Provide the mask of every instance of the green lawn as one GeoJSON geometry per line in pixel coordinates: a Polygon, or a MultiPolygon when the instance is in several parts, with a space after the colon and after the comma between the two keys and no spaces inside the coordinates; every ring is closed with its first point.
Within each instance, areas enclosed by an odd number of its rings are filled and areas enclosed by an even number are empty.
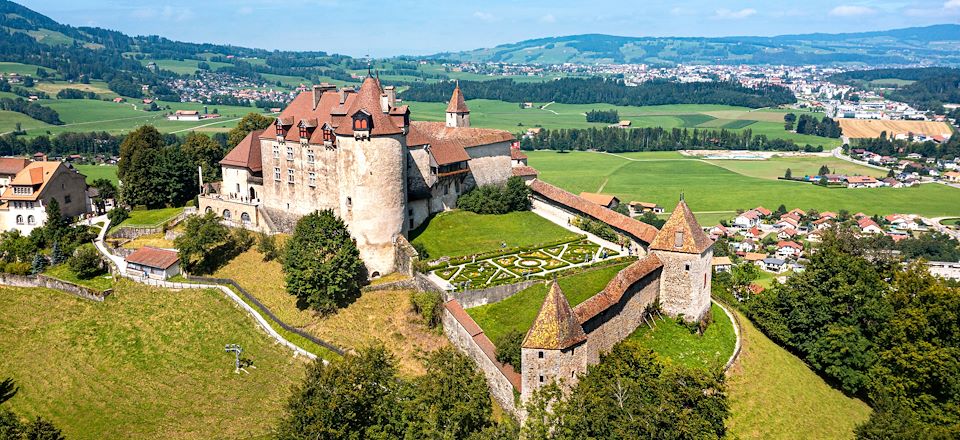
{"type": "Polygon", "coordinates": [[[509,247],[527,246],[556,241],[577,238],[575,234],[531,212],[516,212],[503,215],[480,215],[465,211],[450,211],[440,213],[428,220],[419,228],[411,233],[411,242],[424,244],[432,260],[444,256],[462,256],[500,249],[503,242],[509,247]]]}
{"type": "MultiPolygon", "coordinates": [[[[783,203],[789,208],[816,209],[821,211],[846,209],[851,212],[862,211],[869,214],[913,213],[928,216],[947,216],[960,214],[960,190],[943,185],[921,185],[910,188],[847,189],[843,188],[830,189],[804,183],[777,181],[743,175],[704,161],[691,159],[675,160],[629,160],[614,155],[585,152],[558,153],[550,151],[528,152],[530,165],[538,169],[543,180],[558,185],[571,192],[596,191],[602,186],[604,193],[617,195],[622,201],[640,200],[657,203],[672,210],[682,192],[694,212],[733,211],[737,209],[748,209],[761,205],[773,208],[783,203]]],[[[624,156],[633,159],[643,158],[643,152],[624,156]]]]}
{"type": "Polygon", "coordinates": [[[707,328],[703,335],[697,335],[674,320],[666,317],[653,321],[656,327],[652,329],[645,324],[640,326],[628,339],[635,340],[671,361],[688,367],[699,368],[722,368],[733,353],[736,342],[736,335],[731,320],[721,308],[714,304],[711,309],[711,314],[713,321],[707,328]]]}
{"type": "Polygon", "coordinates": [[[748,439],[853,439],[853,427],[867,420],[871,410],[866,404],[857,399],[847,397],[829,385],[805,365],[802,361],[771,341],[754,327],[752,323],[738,314],[742,326],[743,338],[742,351],[737,361],[728,373],[728,395],[731,417],[727,420],[728,434],[731,438],[748,439]]]}
{"type": "Polygon", "coordinates": [[[178,215],[184,208],[161,208],[163,209],[143,210],[135,210],[130,212],[130,217],[116,226],[147,227],[158,226],[178,215]]]}
{"type": "MultiPolygon", "coordinates": [[[[22,130],[34,130],[43,131],[50,128],[57,127],[32,118],[22,113],[4,110],[0,110],[0,134],[16,131],[18,122],[22,130]]],[[[14,99],[14,96],[9,97],[14,99]]]]}
{"type": "Polygon", "coordinates": [[[834,174],[863,175],[878,177],[886,177],[886,171],[875,169],[857,164],[830,156],[824,157],[778,157],[767,160],[709,160],[710,163],[746,176],[762,178],[775,180],[784,176],[786,169],[790,169],[793,177],[813,176],[817,175],[821,166],[826,165],[834,174]]]}
{"type": "MultiPolygon", "coordinates": [[[[37,76],[37,70],[41,66],[10,62],[0,62],[0,72],[5,73],[16,73],[20,75],[29,75],[35,77],[37,76]]],[[[44,69],[49,71],[51,69],[44,69]]]]}
{"type": "MultiPolygon", "coordinates": [[[[547,294],[548,288],[548,283],[538,283],[508,298],[498,302],[468,309],[468,313],[484,331],[491,340],[495,342],[506,332],[513,329],[525,334],[532,324],[547,294]]],[[[575,306],[601,291],[614,276],[628,264],[618,264],[558,279],[560,286],[572,307],[575,306]]]]}
{"type": "Polygon", "coordinates": [[[117,166],[113,165],[74,165],[80,172],[86,176],[86,182],[89,184],[98,179],[106,179],[111,181],[116,187],[119,181],[117,177],[117,166]]]}
{"type": "Polygon", "coordinates": [[[113,288],[113,277],[108,273],[103,274],[86,280],[78,278],[66,263],[48,268],[43,274],[58,279],[94,289],[102,292],[107,290],[113,288]]]}
{"type": "Polygon", "coordinates": [[[960,218],[950,218],[948,219],[943,220],[940,222],[944,225],[955,226],[960,226],[960,218]]]}
{"type": "Polygon", "coordinates": [[[190,439],[266,437],[281,414],[291,386],[302,378],[304,361],[263,334],[254,321],[221,293],[211,290],[167,291],[121,281],[114,294],[101,304],[52,290],[0,288],[0,374],[14,378],[21,390],[7,405],[23,417],[43,416],[62,429],[66,437],[73,440],[119,438],[167,438],[190,439]],[[224,352],[224,344],[236,343],[243,347],[243,356],[252,360],[256,368],[248,368],[249,373],[234,374],[233,355],[224,352]]]}

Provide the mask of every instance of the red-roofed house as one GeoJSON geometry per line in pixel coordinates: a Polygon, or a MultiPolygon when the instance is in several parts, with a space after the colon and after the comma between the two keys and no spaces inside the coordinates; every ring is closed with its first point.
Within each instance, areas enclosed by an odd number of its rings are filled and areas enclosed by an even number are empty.
{"type": "Polygon", "coordinates": [[[880,182],[874,178],[869,176],[846,176],[844,180],[845,180],[849,188],[875,188],[880,186],[880,182]]]}
{"type": "Polygon", "coordinates": [[[772,213],[773,212],[767,209],[762,206],[759,206],[753,209],[765,217],[771,215],[772,213]]]}
{"type": "Polygon", "coordinates": [[[734,225],[743,228],[750,228],[758,225],[761,217],[760,213],[755,210],[749,210],[737,216],[734,220],[734,225]]]}
{"type": "Polygon", "coordinates": [[[610,209],[614,209],[618,207],[620,202],[618,198],[612,195],[596,193],[580,192],[580,197],[586,200],[599,205],[610,209]]]}
{"type": "Polygon", "coordinates": [[[868,234],[883,234],[883,230],[872,218],[867,217],[859,220],[858,225],[862,232],[868,234]]]}
{"type": "Polygon", "coordinates": [[[134,252],[126,258],[126,273],[131,276],[165,280],[175,275],[179,274],[179,257],[177,251],[151,247],[147,246],[139,249],[134,252]]]}
{"type": "Polygon", "coordinates": [[[776,246],[777,248],[776,255],[781,258],[798,257],[802,254],[803,246],[793,241],[779,241],[776,246]]]}

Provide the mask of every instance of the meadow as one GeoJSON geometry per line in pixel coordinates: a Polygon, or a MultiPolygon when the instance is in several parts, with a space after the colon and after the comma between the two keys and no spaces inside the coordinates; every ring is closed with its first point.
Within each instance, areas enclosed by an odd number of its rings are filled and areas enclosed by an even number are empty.
{"type": "Polygon", "coordinates": [[[303,376],[305,361],[268,338],[245,313],[219,292],[211,290],[170,291],[150,288],[124,281],[118,284],[113,295],[101,304],[48,289],[0,288],[0,375],[15,378],[21,390],[7,405],[23,417],[41,415],[56,424],[69,439],[138,438],[175,438],[190,439],[267,437],[279,418],[291,386],[303,376]],[[235,374],[232,354],[224,353],[224,344],[238,343],[256,368],[247,368],[248,373],[235,374]]]}
{"type": "MultiPolygon", "coordinates": [[[[926,184],[908,188],[887,188],[865,189],[827,188],[805,183],[772,180],[768,178],[751,176],[732,171],[725,167],[735,167],[731,161],[724,161],[724,167],[693,158],[670,159],[660,153],[651,160],[644,159],[645,152],[620,155],[585,152],[558,153],[550,151],[527,152],[530,165],[538,169],[542,179],[574,193],[585,191],[613,194],[626,202],[634,200],[658,203],[668,209],[673,209],[682,192],[689,206],[699,214],[722,214],[723,218],[733,217],[737,209],[748,209],[761,205],[773,208],[783,204],[790,208],[859,212],[870,214],[913,213],[928,216],[960,215],[960,190],[943,185],[926,184]]],[[[748,164],[752,174],[771,176],[782,173],[789,161],[782,163],[776,159],[748,164]]],[[[715,217],[708,221],[699,216],[703,225],[711,224],[715,217]]],[[[817,160],[804,166],[817,166],[817,160]]]]}
{"type": "Polygon", "coordinates": [[[75,165],[75,168],[82,174],[86,175],[86,183],[91,184],[98,179],[106,179],[112,182],[117,187],[119,180],[117,176],[117,166],[113,165],[75,165]]]}
{"type": "MultiPolygon", "coordinates": [[[[633,127],[646,127],[718,129],[722,128],[738,131],[749,129],[755,134],[763,134],[771,138],[789,139],[799,144],[822,145],[826,150],[840,145],[840,140],[816,136],[797,134],[784,130],[783,116],[791,112],[797,114],[808,113],[821,118],[823,114],[781,109],[753,109],[735,106],[686,104],[651,106],[618,106],[607,104],[566,104],[552,103],[541,109],[542,103],[534,103],[533,108],[522,109],[518,103],[479,99],[467,101],[471,114],[471,122],[473,126],[520,132],[532,127],[540,127],[548,129],[604,127],[610,124],[586,122],[585,113],[591,110],[617,110],[621,120],[630,120],[633,127]]],[[[444,121],[446,103],[436,103],[405,101],[410,106],[413,120],[444,121]]]]}
{"type": "Polygon", "coordinates": [[[509,247],[527,246],[576,238],[576,234],[557,225],[542,217],[531,212],[517,212],[501,215],[481,215],[470,212],[457,210],[440,213],[430,218],[416,230],[410,233],[410,242],[425,246],[431,258],[463,256],[499,249],[504,242],[509,247]]]}

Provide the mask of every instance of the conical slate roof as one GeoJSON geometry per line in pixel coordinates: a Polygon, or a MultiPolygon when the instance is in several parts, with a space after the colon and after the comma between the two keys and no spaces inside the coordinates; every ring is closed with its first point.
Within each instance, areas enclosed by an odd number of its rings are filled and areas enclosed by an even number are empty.
{"type": "Polygon", "coordinates": [[[667,221],[651,243],[648,249],[687,253],[700,254],[714,243],[706,234],[685,202],[681,200],[667,221]]]}
{"type": "Polygon", "coordinates": [[[546,297],[531,328],[528,332],[522,344],[522,348],[535,349],[565,349],[586,340],[586,336],[570,305],[557,282],[553,281],[546,297]]]}
{"type": "Polygon", "coordinates": [[[446,112],[449,113],[469,113],[469,110],[467,106],[462,92],[460,88],[458,82],[457,84],[448,105],[446,112]]]}

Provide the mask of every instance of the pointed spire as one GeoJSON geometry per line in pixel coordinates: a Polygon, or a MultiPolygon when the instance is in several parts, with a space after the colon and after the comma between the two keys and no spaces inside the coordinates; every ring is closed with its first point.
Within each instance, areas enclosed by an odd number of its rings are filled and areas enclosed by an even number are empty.
{"type": "Polygon", "coordinates": [[[469,110],[467,106],[462,92],[459,85],[459,81],[457,79],[456,85],[448,105],[446,112],[449,113],[469,113],[469,110]]]}
{"type": "Polygon", "coordinates": [[[705,233],[697,221],[695,216],[685,202],[681,193],[681,199],[670,217],[650,244],[648,249],[700,254],[714,243],[705,233]]]}
{"type": "Polygon", "coordinates": [[[528,332],[522,344],[522,348],[535,349],[546,349],[563,350],[586,340],[586,336],[573,311],[558,283],[554,280],[551,284],[547,295],[532,326],[528,332]]]}

